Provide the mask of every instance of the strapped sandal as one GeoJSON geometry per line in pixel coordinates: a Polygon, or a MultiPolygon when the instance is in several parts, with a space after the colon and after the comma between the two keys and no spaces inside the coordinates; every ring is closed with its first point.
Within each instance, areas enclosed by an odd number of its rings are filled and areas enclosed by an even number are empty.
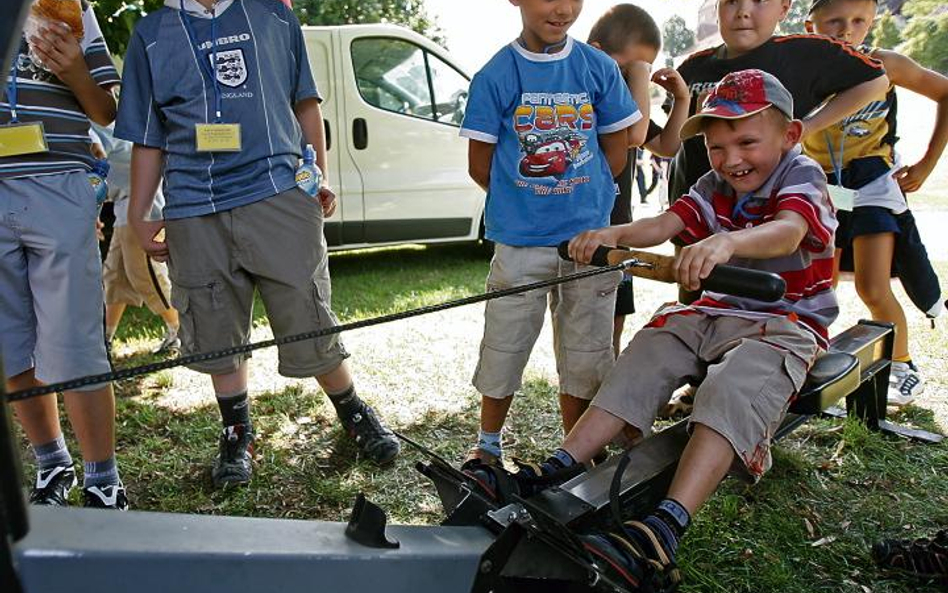
{"type": "Polygon", "coordinates": [[[911,540],[884,540],[873,545],[871,552],[872,558],[880,567],[898,572],[922,579],[931,580],[941,580],[948,583],[948,530],[941,530],[932,539],[922,538],[911,540]]]}

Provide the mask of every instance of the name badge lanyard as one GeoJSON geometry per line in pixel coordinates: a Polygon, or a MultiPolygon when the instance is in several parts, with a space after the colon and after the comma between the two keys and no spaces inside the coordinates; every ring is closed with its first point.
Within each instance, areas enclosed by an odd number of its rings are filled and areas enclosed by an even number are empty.
{"type": "Polygon", "coordinates": [[[848,126],[843,126],[843,132],[841,136],[841,140],[838,158],[835,154],[833,144],[828,132],[824,132],[824,137],[826,142],[829,155],[836,179],[836,186],[844,187],[842,179],[842,167],[844,156],[844,150],[848,126]]]}
{"type": "MultiPolygon", "coordinates": [[[[216,20],[216,9],[212,11],[211,26],[212,65],[208,66],[205,60],[199,57],[198,61],[201,69],[202,75],[208,75],[212,80],[215,103],[215,123],[221,123],[222,115],[222,95],[217,75],[217,64],[216,53],[217,43],[216,20]]],[[[197,42],[197,38],[192,25],[190,15],[185,11],[184,4],[184,0],[180,0],[180,6],[183,22],[190,42],[196,53],[200,56],[201,51],[197,42]]]]}
{"type": "Polygon", "coordinates": [[[10,124],[18,124],[17,106],[18,96],[16,59],[13,64],[11,68],[10,80],[8,84],[8,101],[11,112],[11,119],[10,124]]]}

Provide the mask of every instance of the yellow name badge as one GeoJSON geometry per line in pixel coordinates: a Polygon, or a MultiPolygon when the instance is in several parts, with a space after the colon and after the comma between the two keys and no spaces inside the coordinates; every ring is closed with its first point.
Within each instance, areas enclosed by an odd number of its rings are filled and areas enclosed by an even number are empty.
{"type": "Polygon", "coordinates": [[[45,152],[49,151],[42,122],[31,122],[33,123],[13,124],[0,126],[0,157],[6,157],[45,152]]]}
{"type": "Polygon", "coordinates": [[[858,190],[851,189],[835,185],[829,185],[828,188],[830,197],[833,204],[837,210],[852,211],[853,209],[855,200],[858,194],[858,190]]]}
{"type": "Polygon", "coordinates": [[[240,124],[228,124],[208,123],[195,125],[196,139],[196,151],[201,152],[237,152],[241,150],[241,133],[240,124]]]}

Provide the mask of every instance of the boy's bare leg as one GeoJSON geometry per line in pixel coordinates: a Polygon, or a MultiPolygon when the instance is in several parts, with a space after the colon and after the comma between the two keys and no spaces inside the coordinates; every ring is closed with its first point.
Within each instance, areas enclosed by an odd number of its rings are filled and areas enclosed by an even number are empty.
{"type": "Polygon", "coordinates": [[[621,351],[621,338],[623,331],[626,315],[618,315],[614,317],[613,340],[613,347],[615,356],[618,357],[621,351]]]}
{"type": "Polygon", "coordinates": [[[729,441],[711,428],[695,423],[693,427],[693,432],[681,458],[667,496],[677,501],[686,508],[692,516],[713,493],[719,484],[725,477],[734,459],[734,451],[729,441]]]}
{"type": "MultiPolygon", "coordinates": [[[[114,332],[118,327],[125,311],[126,307],[126,303],[107,303],[105,309],[105,326],[109,332],[114,332]]],[[[111,333],[108,337],[112,337],[111,333]]]]}
{"type": "Polygon", "coordinates": [[[84,462],[99,462],[108,460],[114,455],[115,447],[115,402],[112,386],[110,384],[93,391],[65,391],[64,396],[65,408],[74,432],[78,440],[84,462]]]}
{"type": "Polygon", "coordinates": [[[627,425],[624,420],[598,407],[590,406],[582,415],[569,433],[562,446],[577,462],[587,463],[600,453],[605,446],[624,430],[627,425]]]}
{"type": "Polygon", "coordinates": [[[589,407],[590,400],[583,399],[564,393],[559,393],[560,411],[564,429],[564,434],[568,435],[584,413],[589,407]]]}
{"type": "Polygon", "coordinates": [[[174,328],[178,328],[180,324],[178,311],[174,307],[169,307],[159,314],[166,323],[166,324],[174,328]]]}
{"type": "MultiPolygon", "coordinates": [[[[30,443],[35,446],[51,442],[60,436],[61,430],[57,404],[57,398],[55,393],[14,402],[13,407],[17,417],[30,443]]],[[[34,368],[6,379],[6,390],[10,392],[36,387],[42,384],[35,379],[34,368]]]]}
{"type": "Polygon", "coordinates": [[[215,393],[221,395],[234,395],[247,392],[248,386],[248,365],[245,359],[235,372],[223,374],[211,375],[212,382],[215,393]]]}
{"type": "MultiPolygon", "coordinates": [[[[482,395],[480,417],[480,433],[478,441],[480,444],[480,435],[487,434],[498,435],[496,445],[500,446],[499,435],[502,430],[511,405],[513,400],[513,394],[503,398],[495,398],[482,395]]],[[[486,451],[478,446],[476,446],[469,451],[466,461],[478,459],[488,462],[496,461],[497,457],[494,453],[486,451]]]]}
{"type": "Polygon", "coordinates": [[[868,308],[874,320],[891,322],[896,325],[895,339],[892,354],[894,360],[905,359],[909,355],[907,324],[906,318],[902,308],[891,289],[890,269],[895,242],[895,233],[879,233],[855,237],[853,241],[853,249],[856,291],[860,298],[868,308]]]}
{"type": "Polygon", "coordinates": [[[345,392],[354,384],[351,375],[345,362],[342,362],[337,368],[330,372],[316,377],[316,380],[327,394],[335,394],[345,392]]]}

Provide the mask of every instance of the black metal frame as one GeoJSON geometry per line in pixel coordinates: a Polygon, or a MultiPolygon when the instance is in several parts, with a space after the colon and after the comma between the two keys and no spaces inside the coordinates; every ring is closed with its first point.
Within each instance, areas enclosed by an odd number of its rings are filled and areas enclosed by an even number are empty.
{"type": "MultiPolygon", "coordinates": [[[[21,587],[15,571],[12,545],[25,537],[29,530],[27,511],[21,483],[21,465],[16,451],[8,405],[5,396],[5,381],[0,380],[0,527],[2,527],[2,537],[0,537],[0,590],[12,593],[21,593],[21,587]]],[[[2,363],[0,361],[0,379],[4,377],[2,363]]]]}

